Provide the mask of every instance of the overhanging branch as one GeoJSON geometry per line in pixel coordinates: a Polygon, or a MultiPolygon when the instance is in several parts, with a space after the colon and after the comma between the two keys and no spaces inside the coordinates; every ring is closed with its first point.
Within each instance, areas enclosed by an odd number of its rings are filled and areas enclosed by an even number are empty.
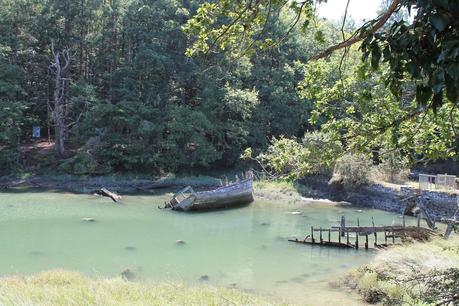
{"type": "MultiPolygon", "coordinates": [[[[328,56],[334,52],[334,51],[349,47],[354,44],[362,40],[364,36],[360,35],[353,35],[348,39],[340,43],[330,47],[316,54],[310,58],[310,61],[314,61],[328,56]]],[[[369,26],[370,30],[374,33],[384,26],[384,25],[389,19],[393,14],[395,12],[399,9],[400,4],[400,0],[393,0],[388,9],[381,17],[375,19],[373,24],[369,26]]],[[[363,27],[358,30],[359,32],[363,27]]]]}

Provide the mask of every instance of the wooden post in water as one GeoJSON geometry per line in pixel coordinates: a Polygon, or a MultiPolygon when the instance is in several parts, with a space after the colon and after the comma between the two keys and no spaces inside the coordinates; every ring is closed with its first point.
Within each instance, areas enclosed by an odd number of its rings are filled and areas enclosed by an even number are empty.
{"type": "Polygon", "coordinates": [[[349,239],[349,229],[346,231],[347,242],[348,246],[350,242],[349,239]]]}
{"type": "Polygon", "coordinates": [[[375,229],[375,226],[374,219],[372,216],[372,222],[374,233],[374,239],[375,237],[374,245],[376,248],[377,244],[377,233],[375,229]]]}
{"type": "Polygon", "coordinates": [[[312,243],[315,243],[314,234],[314,229],[312,225],[311,228],[311,239],[312,243]]]}
{"type": "Polygon", "coordinates": [[[405,214],[403,214],[402,221],[402,223],[403,227],[407,227],[406,226],[405,214]]]}
{"type": "Polygon", "coordinates": [[[340,245],[341,243],[341,232],[338,232],[338,241],[340,245]]]}
{"type": "Polygon", "coordinates": [[[417,227],[420,227],[421,217],[421,212],[418,212],[417,217],[417,227]]]}
{"type": "MultiPolygon", "coordinates": [[[[358,249],[359,247],[359,235],[360,231],[359,229],[356,234],[355,248],[358,249]]],[[[359,218],[357,218],[357,222],[358,230],[360,226],[359,218]]]]}
{"type": "Polygon", "coordinates": [[[331,242],[331,229],[329,229],[328,232],[328,242],[331,242]]]}
{"type": "Polygon", "coordinates": [[[385,230],[384,229],[384,235],[385,243],[387,246],[387,234],[385,230]]]}
{"type": "Polygon", "coordinates": [[[365,247],[366,250],[368,250],[368,234],[364,235],[366,236],[365,247]]]}
{"type": "Polygon", "coordinates": [[[343,214],[341,217],[341,225],[340,223],[341,229],[340,234],[343,238],[345,235],[344,229],[346,225],[345,224],[345,217],[343,214]]]}
{"type": "Polygon", "coordinates": [[[320,244],[323,244],[322,229],[322,227],[320,227],[320,244]]]}
{"type": "Polygon", "coordinates": [[[392,227],[392,241],[394,245],[395,243],[395,232],[392,227]]]}

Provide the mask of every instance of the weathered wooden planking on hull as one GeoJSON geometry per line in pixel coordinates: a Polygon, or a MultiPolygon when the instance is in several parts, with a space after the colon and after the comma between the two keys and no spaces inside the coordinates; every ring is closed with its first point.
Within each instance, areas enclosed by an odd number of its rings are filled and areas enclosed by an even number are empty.
{"type": "Polygon", "coordinates": [[[250,203],[254,200],[253,195],[253,176],[251,172],[248,171],[247,178],[241,181],[209,191],[196,192],[189,186],[175,194],[170,201],[164,207],[179,211],[190,211],[207,210],[225,208],[235,207],[250,203]]]}

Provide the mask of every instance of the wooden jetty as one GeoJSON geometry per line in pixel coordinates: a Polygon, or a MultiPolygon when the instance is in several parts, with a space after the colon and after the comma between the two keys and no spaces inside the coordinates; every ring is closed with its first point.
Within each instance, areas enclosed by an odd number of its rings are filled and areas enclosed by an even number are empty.
{"type": "Polygon", "coordinates": [[[310,234],[303,239],[292,238],[288,240],[297,243],[330,247],[358,249],[363,246],[367,251],[369,248],[369,237],[374,236],[373,242],[375,248],[380,248],[388,246],[389,241],[395,245],[397,237],[401,243],[409,239],[418,240],[425,240],[436,233],[434,230],[417,226],[405,226],[405,221],[402,225],[380,226],[375,226],[372,219],[373,226],[359,226],[359,219],[356,226],[346,226],[342,218],[340,226],[333,226],[329,228],[316,228],[311,226],[310,234]],[[383,235],[384,243],[378,243],[378,234],[383,235]]]}

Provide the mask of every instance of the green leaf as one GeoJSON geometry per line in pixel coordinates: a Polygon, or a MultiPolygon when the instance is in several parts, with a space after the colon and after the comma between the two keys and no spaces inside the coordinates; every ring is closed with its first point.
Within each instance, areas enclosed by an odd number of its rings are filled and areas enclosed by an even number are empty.
{"type": "Polygon", "coordinates": [[[371,65],[374,70],[377,70],[379,66],[379,62],[381,57],[381,52],[379,48],[379,46],[373,46],[372,52],[371,65]]]}
{"type": "Polygon", "coordinates": [[[319,30],[319,31],[316,32],[314,36],[314,38],[317,42],[322,43],[325,41],[324,34],[323,32],[319,30]]]}
{"type": "Polygon", "coordinates": [[[438,68],[433,72],[431,80],[431,83],[434,93],[438,93],[443,89],[445,81],[445,72],[442,68],[438,68]]]}
{"type": "Polygon", "coordinates": [[[454,81],[447,73],[445,80],[446,88],[446,96],[451,102],[456,103],[458,99],[458,90],[454,81]]]}
{"type": "Polygon", "coordinates": [[[416,100],[420,106],[426,106],[432,95],[432,91],[431,87],[421,85],[416,87],[416,100]]]}
{"type": "Polygon", "coordinates": [[[413,62],[409,62],[406,64],[406,68],[412,77],[415,78],[419,76],[419,70],[418,66],[414,63],[413,62]]]}
{"type": "Polygon", "coordinates": [[[432,103],[432,109],[436,115],[437,109],[441,107],[443,103],[443,90],[441,90],[441,91],[437,93],[433,96],[432,103]]]}
{"type": "MultiPolygon", "coordinates": [[[[449,9],[449,5],[448,0],[433,0],[434,4],[439,6],[443,8],[444,9],[448,10],[449,9]]],[[[452,0],[454,1],[456,0],[452,0]]]]}
{"type": "Polygon", "coordinates": [[[433,26],[439,32],[441,32],[447,27],[448,23],[445,17],[439,14],[435,14],[430,17],[430,22],[433,26]]]}

